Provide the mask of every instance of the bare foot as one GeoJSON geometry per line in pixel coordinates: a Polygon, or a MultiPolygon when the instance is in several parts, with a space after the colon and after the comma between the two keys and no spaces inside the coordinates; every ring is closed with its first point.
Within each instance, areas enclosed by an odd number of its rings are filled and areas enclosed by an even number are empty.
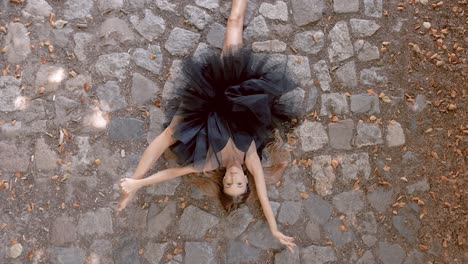
{"type": "Polygon", "coordinates": [[[127,178],[120,180],[119,186],[121,190],[121,194],[117,207],[117,213],[119,213],[126,208],[126,207],[130,202],[135,195],[138,190],[137,184],[136,180],[127,178]]]}

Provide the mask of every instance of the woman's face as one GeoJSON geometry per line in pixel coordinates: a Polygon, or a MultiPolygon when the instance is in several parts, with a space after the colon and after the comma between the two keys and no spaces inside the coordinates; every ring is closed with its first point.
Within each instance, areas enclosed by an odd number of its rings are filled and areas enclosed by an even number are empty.
{"type": "Polygon", "coordinates": [[[225,194],[232,196],[237,196],[242,194],[246,192],[248,180],[244,173],[242,169],[238,167],[233,166],[228,168],[227,169],[225,175],[223,179],[223,190],[225,194]]]}

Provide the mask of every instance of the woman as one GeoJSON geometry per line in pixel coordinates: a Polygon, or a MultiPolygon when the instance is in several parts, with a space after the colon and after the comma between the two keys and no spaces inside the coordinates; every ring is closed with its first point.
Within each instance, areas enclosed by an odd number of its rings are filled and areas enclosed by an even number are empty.
{"type": "Polygon", "coordinates": [[[292,251],[295,245],[292,237],[286,236],[278,230],[277,224],[267,196],[265,176],[271,181],[281,175],[287,164],[284,160],[284,153],[279,135],[275,133],[276,143],[270,145],[272,166],[264,171],[258,154],[262,149],[272,129],[272,118],[282,113],[276,113],[279,108],[274,106],[280,95],[292,89],[294,85],[278,67],[266,67],[266,57],[260,57],[240,48],[242,44],[243,21],[247,0],[234,0],[227,25],[223,49],[221,56],[208,56],[201,63],[191,59],[185,63],[183,72],[188,83],[177,91],[179,100],[176,104],[169,104],[168,108],[172,108],[174,113],[169,125],[146,149],[132,177],[120,180],[121,196],[117,211],[123,210],[140,188],[192,173],[216,171],[210,177],[194,180],[206,190],[219,197],[225,209],[229,210],[245,200],[252,194],[254,181],[257,195],[273,236],[292,251]],[[178,161],[185,166],[160,171],[150,177],[144,178],[145,174],[169,146],[178,155],[178,161]],[[252,178],[250,182],[243,169],[244,164],[252,178]]]}

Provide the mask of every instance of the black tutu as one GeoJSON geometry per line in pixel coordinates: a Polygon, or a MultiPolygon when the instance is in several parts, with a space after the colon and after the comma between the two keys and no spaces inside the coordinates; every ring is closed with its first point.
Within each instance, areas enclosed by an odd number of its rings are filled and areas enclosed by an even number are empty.
{"type": "Polygon", "coordinates": [[[266,141],[272,136],[273,122],[288,117],[283,114],[284,105],[278,104],[278,100],[280,96],[296,87],[289,75],[285,64],[270,65],[267,55],[255,54],[246,49],[234,49],[221,57],[218,53],[206,55],[199,59],[192,58],[185,61],[182,70],[184,76],[185,84],[176,88],[174,99],[166,105],[168,112],[169,121],[176,115],[181,118],[181,122],[176,126],[173,136],[176,140],[175,144],[171,146],[171,150],[177,155],[179,164],[183,165],[192,164],[198,167],[202,167],[209,152],[217,155],[225,146],[230,137],[238,149],[245,153],[254,140],[259,154],[266,141]]]}

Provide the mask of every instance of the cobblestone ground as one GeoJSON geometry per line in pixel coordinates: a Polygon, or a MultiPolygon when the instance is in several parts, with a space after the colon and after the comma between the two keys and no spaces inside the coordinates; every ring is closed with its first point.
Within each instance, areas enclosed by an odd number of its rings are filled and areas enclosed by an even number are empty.
{"type": "MultiPolygon", "coordinates": [[[[0,263],[7,263],[278,263],[374,263],[393,264],[432,263],[442,252],[440,244],[431,245],[428,251],[418,243],[418,232],[425,214],[424,201],[417,196],[430,190],[429,180],[418,174],[419,157],[411,148],[413,126],[406,118],[424,114],[427,99],[419,95],[409,108],[405,99],[407,59],[405,37],[412,18],[397,13],[397,0],[334,0],[249,1],[245,21],[244,44],[259,53],[271,53],[273,61],[287,64],[300,86],[281,99],[293,101],[288,111],[304,115],[288,133],[288,141],[294,148],[291,164],[280,182],[269,187],[269,194],[281,231],[296,238],[298,249],[290,254],[273,239],[260,210],[244,206],[233,215],[225,216],[214,203],[183,178],[145,189],[122,217],[115,217],[114,211],[118,195],[117,180],[132,173],[145,147],[161,130],[165,114],[159,106],[174,95],[170,92],[182,81],[179,74],[181,60],[192,55],[197,56],[221,48],[230,1],[208,0],[183,1],[169,0],[63,0],[3,0],[0,5],[0,38],[3,75],[0,79],[0,210],[0,263]]],[[[157,169],[173,165],[169,154],[158,163],[157,169]]]]}

